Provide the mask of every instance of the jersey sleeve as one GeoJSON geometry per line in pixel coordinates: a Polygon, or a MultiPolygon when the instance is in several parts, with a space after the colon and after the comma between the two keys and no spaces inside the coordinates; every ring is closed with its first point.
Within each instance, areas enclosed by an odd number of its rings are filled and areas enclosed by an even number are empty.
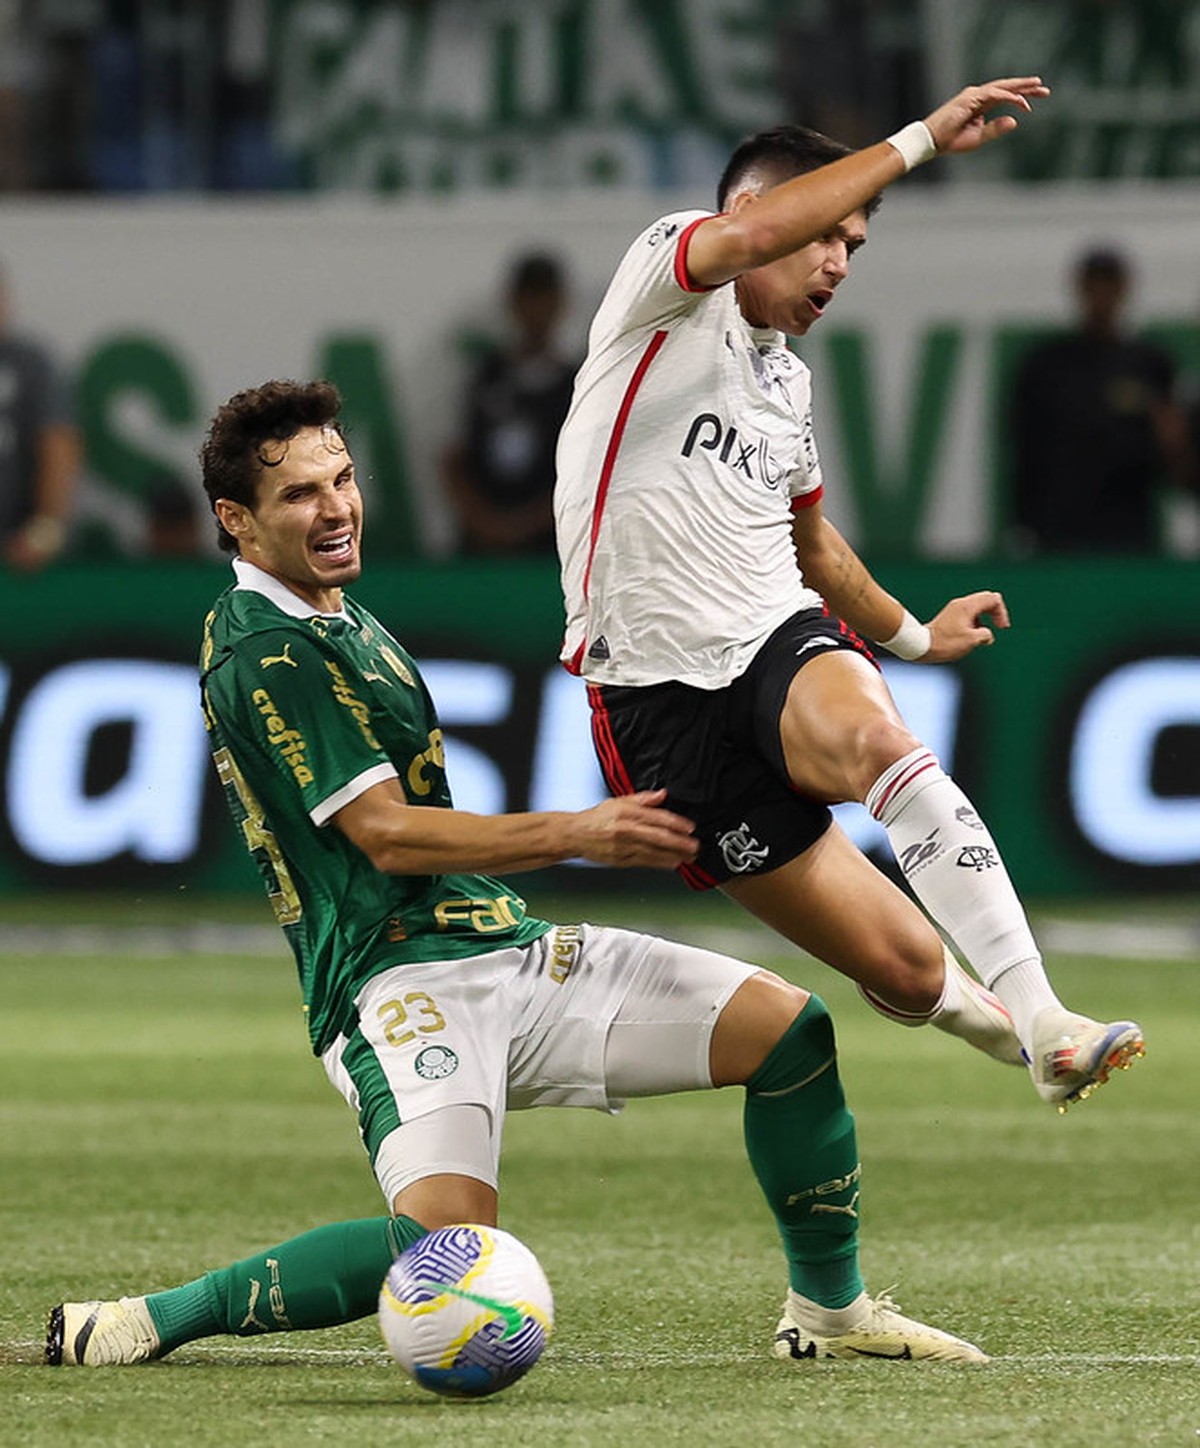
{"type": "Polygon", "coordinates": [[[791,387],[799,429],[798,464],[789,477],[789,491],[793,513],[811,506],[820,501],[823,495],[823,477],[816,440],[813,415],[811,374],[807,366],[801,363],[791,387]]]}
{"type": "Polygon", "coordinates": [[[298,804],[318,826],[327,823],[335,812],[374,784],[396,776],[398,771],[376,735],[365,690],[348,676],[343,663],[325,652],[315,640],[294,629],[255,633],[243,641],[236,652],[234,669],[224,688],[236,690],[237,697],[225,701],[260,768],[271,771],[276,785],[295,795],[298,804]]]}
{"type": "Polygon", "coordinates": [[[610,324],[616,328],[650,326],[666,321],[690,309],[711,289],[694,285],[688,276],[686,262],[688,243],[696,227],[714,214],[706,211],[685,211],[664,216],[643,231],[628,249],[614,276],[606,301],[610,324]]]}

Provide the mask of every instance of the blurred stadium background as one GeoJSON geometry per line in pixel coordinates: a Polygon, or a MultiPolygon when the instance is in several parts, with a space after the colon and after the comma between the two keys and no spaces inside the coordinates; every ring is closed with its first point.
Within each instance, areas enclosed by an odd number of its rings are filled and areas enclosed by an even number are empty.
{"type": "MultiPolygon", "coordinates": [[[[1137,324],[1170,345],[1192,390],[1200,385],[1200,0],[227,0],[7,0],[0,4],[0,251],[17,325],[47,339],[71,373],[86,452],[84,487],[68,556],[38,576],[0,573],[0,917],[31,891],[257,891],[257,881],[222,813],[195,703],[193,658],[203,613],[228,576],[210,541],[185,561],[147,556],[147,501],[158,478],[179,475],[204,511],[194,460],[204,423],[227,394],[270,376],[330,375],[342,387],[370,508],[368,569],[359,592],[425,660],[443,713],[458,803],[478,810],[584,804],[599,796],[579,685],[555,668],[561,617],[554,564],[461,561],[435,474],[471,337],[491,322],[511,258],[532,247],[558,252],[570,270],[577,341],[623,246],[657,213],[708,203],[725,153],[743,133],[791,118],[861,143],[879,138],[972,79],[1039,71],[1056,90],[1018,137],[971,161],[935,162],[890,191],[850,284],[802,351],[817,371],[818,425],[831,513],[888,584],[921,611],[968,587],[1001,586],[1016,624],[1001,646],[951,671],[888,665],[906,714],[979,799],[1027,896],[1085,901],[1136,893],[1194,901],[1200,874],[1200,518],[1186,498],[1165,513],[1160,554],[1120,560],[1019,558],[1007,546],[1003,383],[1022,344],[1067,315],[1069,263],[1097,241],[1126,250],[1137,265],[1137,324]]],[[[563,888],[597,889],[604,871],[563,869],[563,888]]]]}

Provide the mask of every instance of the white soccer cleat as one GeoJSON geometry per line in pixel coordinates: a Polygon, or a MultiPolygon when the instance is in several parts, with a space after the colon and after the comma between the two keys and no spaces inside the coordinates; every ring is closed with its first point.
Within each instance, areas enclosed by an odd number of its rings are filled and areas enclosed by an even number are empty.
{"type": "Polygon", "coordinates": [[[801,1321],[802,1311],[790,1293],[775,1334],[773,1351],[780,1360],[803,1361],[822,1359],[876,1359],[898,1361],[928,1360],[963,1363],[987,1363],[990,1359],[976,1346],[955,1336],[902,1315],[886,1291],[873,1298],[864,1293],[852,1307],[861,1307],[861,1314],[848,1329],[832,1333],[815,1330],[801,1321]]]}
{"type": "Polygon", "coordinates": [[[1028,1066],[1040,1098],[1065,1113],[1069,1105],[1084,1099],[1107,1081],[1114,1070],[1124,1070],[1145,1053],[1143,1033],[1136,1023],[1129,1021],[1110,1023],[1097,1022],[1056,1007],[1039,1012],[1033,1023],[1033,1042],[1028,1066]]]}
{"type": "Polygon", "coordinates": [[[142,1363],[158,1357],[161,1351],[160,1339],[143,1297],[124,1297],[115,1301],[90,1301],[60,1304],[50,1311],[46,1334],[45,1359],[48,1365],[104,1366],[142,1363]]]}

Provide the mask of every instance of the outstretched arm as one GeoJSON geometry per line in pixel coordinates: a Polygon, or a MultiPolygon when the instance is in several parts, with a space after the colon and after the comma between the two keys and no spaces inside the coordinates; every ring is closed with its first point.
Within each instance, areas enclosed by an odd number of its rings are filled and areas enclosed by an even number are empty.
{"type": "Polygon", "coordinates": [[[693,283],[712,287],[797,250],[824,235],[920,161],[938,154],[966,153],[1014,130],[1019,122],[1012,115],[992,116],[996,107],[1011,106],[1029,112],[1032,100],[1050,94],[1039,77],[1016,77],[967,88],[919,122],[890,138],[788,181],[698,225],[688,244],[687,269],[693,283]]]}
{"type": "Polygon", "coordinates": [[[537,812],[486,816],[460,810],[408,805],[398,782],[392,778],[372,787],[332,816],[332,822],[383,872],[393,874],[438,874],[465,870],[499,874],[537,869],[578,857],[604,865],[672,868],[693,858],[698,847],[691,822],[661,807],[666,791],[650,791],[606,800],[590,809],[576,812],[537,812]]]}
{"type": "Polygon", "coordinates": [[[847,541],[824,515],[820,502],[796,513],[793,528],[797,556],[806,582],[820,593],[834,613],[864,637],[878,643],[903,658],[931,663],[953,661],[994,640],[993,629],[981,620],[987,615],[995,627],[1008,628],[1009,616],[1002,596],[994,591],[982,591],[951,600],[926,626],[920,623],[904,608],[903,604],[879,584],[847,541]]]}

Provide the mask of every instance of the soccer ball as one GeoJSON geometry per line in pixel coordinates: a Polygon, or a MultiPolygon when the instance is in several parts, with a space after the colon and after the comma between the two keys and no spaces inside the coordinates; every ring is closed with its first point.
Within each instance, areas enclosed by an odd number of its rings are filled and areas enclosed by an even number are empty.
{"type": "Polygon", "coordinates": [[[482,1397],[505,1388],[528,1372],[539,1360],[553,1327],[553,1301],[550,1287],[535,1254],[514,1236],[494,1227],[460,1223],[433,1231],[403,1252],[391,1266],[380,1292],[379,1315],[383,1338],[393,1357],[419,1385],[439,1394],[454,1397],[482,1397]]]}

